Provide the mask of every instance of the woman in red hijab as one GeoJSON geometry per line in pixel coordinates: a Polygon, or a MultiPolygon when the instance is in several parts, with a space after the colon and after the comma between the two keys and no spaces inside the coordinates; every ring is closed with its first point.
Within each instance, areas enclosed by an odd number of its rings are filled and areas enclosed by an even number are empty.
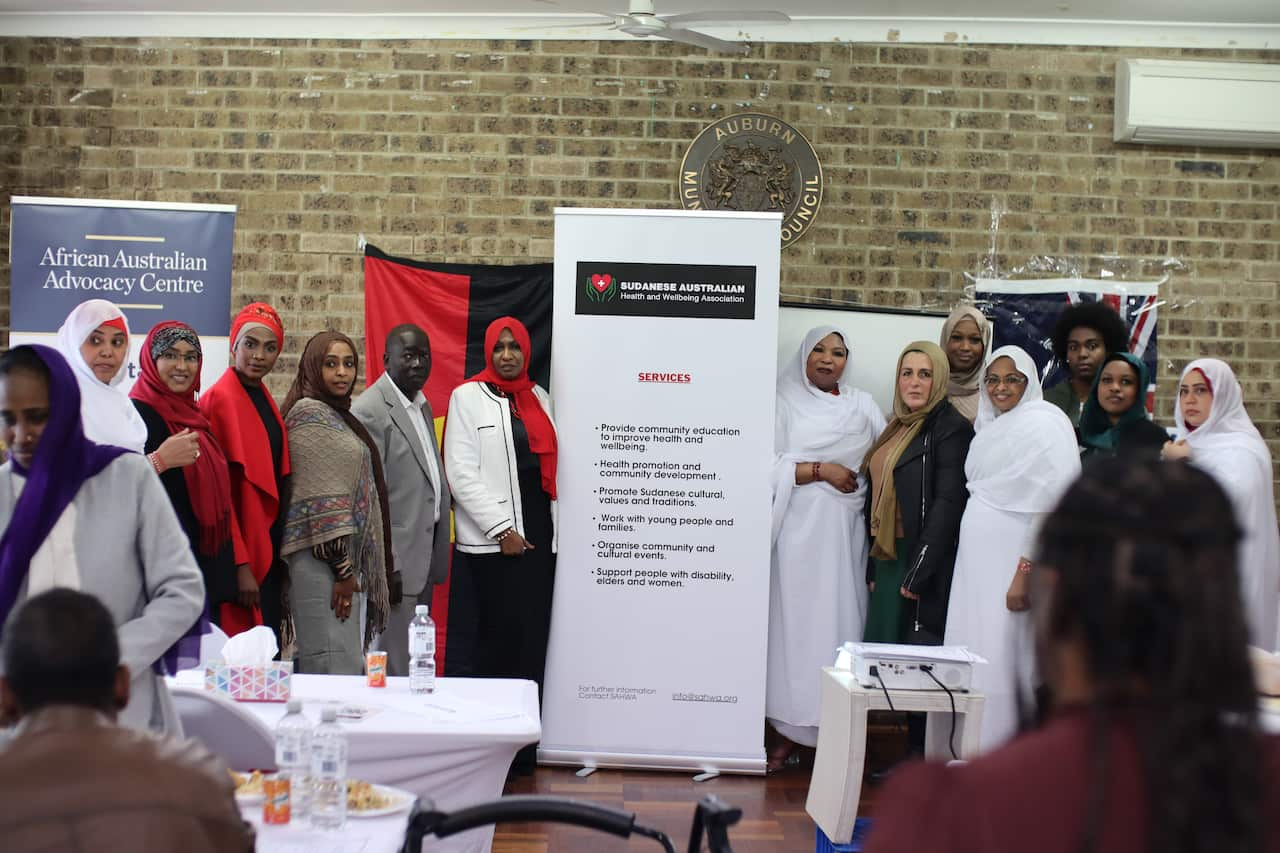
{"type": "Polygon", "coordinates": [[[287,439],[281,413],[262,382],[276,364],[283,342],[283,326],[276,311],[264,303],[250,303],[235,317],[231,330],[233,364],[199,400],[200,410],[208,418],[213,435],[226,455],[231,482],[232,534],[236,567],[236,601],[221,604],[221,628],[230,636],[262,623],[269,626],[278,637],[283,617],[282,580],[287,570],[280,561],[280,538],[281,490],[290,470],[287,439]]]}
{"type": "MultiPolygon", "coordinates": [[[[471,572],[477,617],[475,672],[476,676],[526,678],[542,685],[550,625],[556,556],[556,484],[557,442],[549,395],[528,376],[531,342],[525,326],[512,317],[501,317],[488,326],[485,337],[486,368],[452,391],[444,440],[445,471],[455,499],[455,540],[457,550],[466,554],[471,572]]],[[[532,771],[535,748],[529,746],[518,755],[514,767],[519,772],[532,771]]]]}
{"type": "Polygon", "coordinates": [[[165,321],[155,326],[146,337],[139,356],[140,376],[129,394],[147,429],[145,450],[157,470],[204,577],[208,615],[216,623],[221,621],[221,606],[237,599],[236,569],[231,531],[231,490],[226,457],[211,432],[211,426],[196,404],[203,360],[200,339],[191,327],[177,321],[165,321]],[[162,448],[170,438],[175,438],[166,453],[162,448]]]}

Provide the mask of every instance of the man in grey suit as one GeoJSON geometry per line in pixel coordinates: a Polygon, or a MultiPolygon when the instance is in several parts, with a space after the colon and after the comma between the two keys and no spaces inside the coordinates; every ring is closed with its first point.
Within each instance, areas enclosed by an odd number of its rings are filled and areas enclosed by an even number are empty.
{"type": "Polygon", "coordinates": [[[430,344],[426,332],[416,325],[406,324],[393,328],[387,336],[384,354],[385,373],[353,403],[351,410],[369,432],[380,453],[385,471],[391,519],[392,549],[399,584],[393,575],[390,592],[391,609],[386,630],[380,637],[380,648],[388,652],[388,675],[408,676],[408,628],[417,604],[431,604],[433,585],[446,581],[450,554],[449,530],[450,494],[443,472],[431,408],[421,391],[431,370],[430,344]]]}

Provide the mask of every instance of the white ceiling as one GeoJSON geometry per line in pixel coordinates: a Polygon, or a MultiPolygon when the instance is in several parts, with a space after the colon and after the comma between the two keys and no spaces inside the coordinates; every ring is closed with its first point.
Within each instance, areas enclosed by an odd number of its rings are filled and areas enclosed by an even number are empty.
{"type": "MultiPolygon", "coordinates": [[[[806,41],[1006,43],[1280,49],[1280,0],[920,0],[654,0],[659,15],[708,10],[781,10],[792,16],[792,24],[705,28],[712,34],[740,41],[806,41]]],[[[591,19],[579,10],[625,11],[626,0],[291,0],[106,0],[0,0],[0,35],[91,36],[225,36],[357,38],[559,38],[631,38],[602,28],[562,29],[557,25],[591,19]]]]}

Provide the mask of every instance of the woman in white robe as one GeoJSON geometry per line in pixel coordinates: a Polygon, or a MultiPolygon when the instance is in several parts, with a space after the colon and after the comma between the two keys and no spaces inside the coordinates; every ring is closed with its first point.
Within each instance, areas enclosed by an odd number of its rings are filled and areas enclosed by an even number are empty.
{"type": "Polygon", "coordinates": [[[777,768],[796,743],[815,747],[819,717],[821,667],[832,663],[838,644],[861,639],[868,594],[864,579],[868,547],[862,513],[866,481],[855,473],[869,448],[886,424],[870,395],[841,381],[849,354],[846,334],[833,327],[819,327],[808,332],[795,358],[780,370],[777,396],[766,715],[775,730],[786,739],[770,754],[771,766],[777,768]]]}
{"type": "Polygon", "coordinates": [[[123,664],[130,668],[130,700],[118,719],[123,726],[180,735],[182,729],[161,675],[197,661],[200,632],[205,628],[203,578],[163,485],[144,456],[86,440],[81,429],[79,390],[72,370],[54,349],[41,346],[21,346],[0,356],[0,413],[10,457],[0,470],[0,629],[19,602],[53,587],[74,588],[97,597],[114,616],[123,664]]]}
{"type": "Polygon", "coordinates": [[[1277,627],[1280,604],[1280,533],[1275,510],[1272,459],[1267,445],[1245,409],[1240,385],[1229,365],[1215,358],[1194,359],[1184,370],[1180,382],[1175,418],[1178,439],[1166,445],[1162,455],[1167,459],[1185,459],[1213,476],[1230,497],[1244,535],[1240,545],[1240,586],[1252,645],[1269,650],[1280,649],[1277,627]]]}
{"type": "Polygon", "coordinates": [[[110,301],[90,298],[72,310],[58,331],[57,348],[72,368],[80,388],[82,422],[85,437],[96,443],[123,447],[138,453],[143,452],[147,436],[146,426],[122,385],[130,350],[130,332],[124,313],[110,301]]]}
{"type": "Polygon", "coordinates": [[[982,718],[981,750],[994,750],[1017,732],[1019,721],[1019,690],[1028,699],[1034,678],[1034,651],[1027,610],[1026,584],[1031,568],[1029,561],[1039,523],[1081,471],[1075,432],[1062,410],[1044,400],[1035,363],[1025,351],[1012,345],[994,350],[984,374],[974,438],[964,465],[970,497],[962,518],[944,640],[947,645],[963,645],[989,661],[974,667],[973,688],[987,697],[982,718]],[[1021,386],[1021,398],[1012,400],[1021,386]]]}

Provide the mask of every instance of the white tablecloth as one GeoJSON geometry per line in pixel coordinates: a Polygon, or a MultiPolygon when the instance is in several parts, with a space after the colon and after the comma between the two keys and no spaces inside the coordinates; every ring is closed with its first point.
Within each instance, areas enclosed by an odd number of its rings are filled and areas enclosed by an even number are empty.
{"type": "MultiPolygon", "coordinates": [[[[410,695],[407,678],[387,678],[387,688],[368,688],[364,676],[292,675],[292,695],[304,700],[304,712],[317,723],[323,705],[360,706],[373,711],[362,720],[340,720],[349,737],[349,777],[402,788],[448,812],[501,796],[507,772],[518,748],[540,740],[541,730],[536,684],[527,680],[438,678],[436,691],[426,696],[410,695]]],[[[489,850],[494,829],[488,826],[441,840],[429,838],[424,850],[481,853],[489,850]]],[[[286,710],[284,703],[240,703],[273,730],[286,710]]],[[[203,678],[197,670],[179,673],[175,680],[189,684],[203,678]]]]}
{"type": "MultiPolygon", "coordinates": [[[[391,816],[349,819],[341,832],[329,832],[313,829],[305,819],[284,825],[264,825],[262,821],[262,805],[241,805],[241,812],[245,819],[253,824],[257,834],[256,853],[397,853],[402,845],[409,815],[407,811],[391,816]]],[[[425,852],[440,849],[430,842],[424,845],[425,852]]]]}

